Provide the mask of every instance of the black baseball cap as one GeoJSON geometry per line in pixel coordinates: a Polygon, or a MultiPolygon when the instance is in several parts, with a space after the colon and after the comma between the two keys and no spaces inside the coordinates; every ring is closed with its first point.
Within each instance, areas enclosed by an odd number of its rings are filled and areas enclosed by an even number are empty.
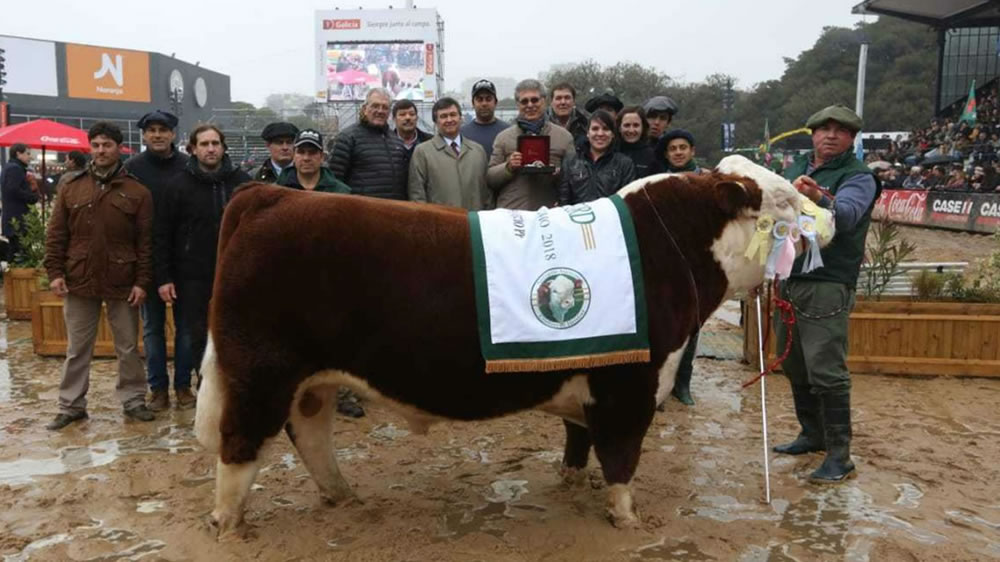
{"type": "Polygon", "coordinates": [[[294,147],[298,147],[303,145],[310,144],[314,146],[321,151],[323,150],[322,134],[314,129],[302,129],[296,136],[294,142],[294,147]]]}
{"type": "Polygon", "coordinates": [[[478,92],[485,90],[492,94],[496,99],[497,93],[495,85],[490,81],[486,79],[481,79],[474,83],[472,90],[472,97],[474,98],[478,92]]]}

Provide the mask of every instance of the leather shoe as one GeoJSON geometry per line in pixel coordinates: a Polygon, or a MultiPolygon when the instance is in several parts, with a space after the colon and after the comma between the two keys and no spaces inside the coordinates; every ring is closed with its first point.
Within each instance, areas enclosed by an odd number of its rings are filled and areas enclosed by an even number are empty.
{"type": "Polygon", "coordinates": [[[76,421],[86,419],[90,416],[84,411],[81,411],[70,414],[60,413],[56,415],[52,422],[51,422],[45,426],[47,430],[53,430],[51,431],[59,430],[76,421]]]}
{"type": "Polygon", "coordinates": [[[153,390],[147,408],[155,412],[163,411],[169,409],[170,405],[169,395],[166,389],[162,390],[153,390]]]}
{"type": "Polygon", "coordinates": [[[190,388],[182,388],[175,391],[178,409],[186,409],[195,408],[197,399],[195,395],[190,388]]]}
{"type": "Polygon", "coordinates": [[[124,415],[128,418],[140,421],[151,421],[155,420],[155,414],[147,408],[145,404],[140,404],[132,408],[124,410],[124,415]]]}

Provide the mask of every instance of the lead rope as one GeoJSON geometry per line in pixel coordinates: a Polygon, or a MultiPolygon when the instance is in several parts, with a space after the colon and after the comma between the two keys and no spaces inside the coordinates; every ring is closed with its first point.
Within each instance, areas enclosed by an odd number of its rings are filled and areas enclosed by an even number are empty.
{"type": "Polygon", "coordinates": [[[796,321],[793,305],[788,301],[780,297],[780,282],[775,279],[773,288],[767,287],[771,295],[768,300],[767,312],[761,317],[758,311],[759,318],[764,318],[768,322],[759,329],[758,338],[762,341],[761,350],[761,369],[758,375],[741,386],[746,388],[774,371],[790,355],[793,339],[793,327],[796,321]],[[772,303],[780,312],[782,321],[786,329],[786,344],[783,353],[767,366],[763,368],[764,357],[769,344],[770,332],[769,326],[772,314],[771,307],[772,303]]]}
{"type": "Polygon", "coordinates": [[[682,250],[680,248],[658,211],[655,205],[649,195],[645,185],[642,190],[661,226],[666,233],[669,239],[685,264],[689,280],[690,285],[694,295],[696,306],[696,313],[697,325],[700,330],[702,323],[700,315],[700,301],[696,283],[691,266],[682,250]]]}

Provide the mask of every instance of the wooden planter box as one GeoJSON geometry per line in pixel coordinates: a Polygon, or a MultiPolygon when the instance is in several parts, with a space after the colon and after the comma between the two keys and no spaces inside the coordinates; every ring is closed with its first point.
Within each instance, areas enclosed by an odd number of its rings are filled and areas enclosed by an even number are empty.
{"type": "MultiPolygon", "coordinates": [[[[849,344],[848,367],[852,372],[890,374],[1000,376],[1000,304],[986,304],[951,302],[917,302],[907,299],[894,299],[875,301],[859,300],[849,318],[849,344]]],[[[757,368],[756,310],[751,301],[745,313],[744,348],[745,356],[752,367],[757,368]]],[[[774,338],[772,330],[769,358],[774,359],[774,338]]]]}
{"type": "Polygon", "coordinates": [[[4,295],[7,318],[17,320],[30,320],[32,316],[32,294],[41,289],[40,285],[41,271],[31,268],[11,268],[4,272],[4,295]]]}
{"type": "MultiPolygon", "coordinates": [[[[32,295],[31,308],[33,347],[36,354],[50,356],[65,356],[67,348],[67,339],[63,308],[63,300],[56,296],[50,291],[37,291],[32,295]]],[[[102,307],[102,311],[94,351],[94,357],[115,357],[112,333],[106,314],[106,307],[102,307]]],[[[174,327],[171,305],[167,305],[166,339],[168,357],[173,357],[174,327]]],[[[136,327],[139,335],[138,342],[140,353],[143,353],[143,346],[140,321],[136,327]]]]}

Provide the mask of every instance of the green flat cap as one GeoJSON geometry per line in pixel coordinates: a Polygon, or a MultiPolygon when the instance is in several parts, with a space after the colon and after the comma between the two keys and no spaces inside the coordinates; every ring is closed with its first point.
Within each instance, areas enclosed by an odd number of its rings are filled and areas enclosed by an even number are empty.
{"type": "Polygon", "coordinates": [[[807,121],[805,126],[810,129],[815,129],[830,120],[836,121],[855,133],[861,130],[863,125],[862,119],[851,109],[843,105],[838,104],[829,106],[813,114],[807,121]]]}

